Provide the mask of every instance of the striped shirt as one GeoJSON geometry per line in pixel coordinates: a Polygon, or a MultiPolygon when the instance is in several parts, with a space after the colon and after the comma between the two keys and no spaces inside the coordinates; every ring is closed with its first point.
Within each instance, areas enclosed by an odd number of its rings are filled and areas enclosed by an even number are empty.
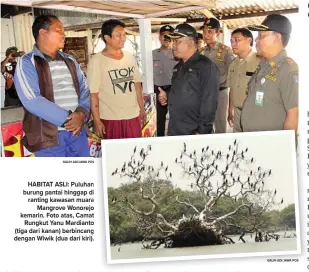
{"type": "MultiPolygon", "coordinates": [[[[60,107],[65,109],[69,111],[70,110],[73,112],[78,106],[78,98],[73,82],[72,77],[68,68],[66,64],[59,54],[55,60],[44,54],[45,57],[49,64],[53,87],[55,104],[56,104],[60,107]]],[[[64,128],[58,127],[58,130],[65,130],[64,128]]]]}

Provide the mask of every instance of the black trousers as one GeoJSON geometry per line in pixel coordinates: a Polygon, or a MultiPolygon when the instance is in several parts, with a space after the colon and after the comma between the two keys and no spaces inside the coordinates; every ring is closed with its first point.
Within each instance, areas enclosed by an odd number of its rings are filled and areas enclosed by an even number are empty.
{"type": "Polygon", "coordinates": [[[165,136],[165,131],[166,117],[168,110],[168,109],[167,105],[163,106],[159,103],[158,99],[158,95],[159,93],[158,87],[161,87],[164,91],[168,93],[170,91],[171,85],[160,86],[154,85],[154,92],[156,93],[157,99],[157,103],[156,107],[157,113],[157,137],[160,137],[165,136]]]}

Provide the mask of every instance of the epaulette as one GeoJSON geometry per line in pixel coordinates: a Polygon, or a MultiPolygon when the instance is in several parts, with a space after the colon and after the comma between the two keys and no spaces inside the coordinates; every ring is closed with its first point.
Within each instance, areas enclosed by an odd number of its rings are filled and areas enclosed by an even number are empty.
{"type": "Polygon", "coordinates": [[[286,57],[286,60],[289,65],[293,66],[297,66],[297,64],[292,58],[288,57],[286,57]]]}
{"type": "Polygon", "coordinates": [[[230,48],[227,46],[223,44],[221,44],[222,49],[228,51],[229,51],[230,48]]]}

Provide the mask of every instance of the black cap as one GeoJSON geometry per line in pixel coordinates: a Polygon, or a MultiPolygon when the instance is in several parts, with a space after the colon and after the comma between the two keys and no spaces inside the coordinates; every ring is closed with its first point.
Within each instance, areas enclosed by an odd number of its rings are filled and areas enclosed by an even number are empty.
{"type": "Polygon", "coordinates": [[[203,39],[203,35],[201,33],[197,33],[197,39],[203,39]]]}
{"type": "Polygon", "coordinates": [[[165,35],[166,36],[172,39],[176,39],[184,37],[190,37],[197,38],[197,33],[195,29],[195,28],[190,25],[186,23],[181,24],[177,25],[173,33],[165,35]]]}
{"type": "Polygon", "coordinates": [[[173,27],[169,25],[166,25],[161,27],[159,32],[160,34],[166,31],[173,32],[174,30],[174,28],[173,27]]]}
{"type": "Polygon", "coordinates": [[[221,26],[220,27],[220,22],[215,18],[211,17],[213,18],[206,19],[203,25],[200,29],[204,29],[205,27],[209,29],[215,29],[219,30],[221,26]]]}
{"type": "Polygon", "coordinates": [[[11,53],[14,52],[18,52],[18,48],[14,46],[7,48],[6,51],[5,55],[7,56],[11,53]]]}
{"type": "Polygon", "coordinates": [[[262,25],[252,25],[248,26],[249,29],[253,31],[273,31],[284,34],[290,35],[292,30],[292,25],[288,18],[282,15],[278,14],[272,14],[267,16],[261,24],[262,25]]]}

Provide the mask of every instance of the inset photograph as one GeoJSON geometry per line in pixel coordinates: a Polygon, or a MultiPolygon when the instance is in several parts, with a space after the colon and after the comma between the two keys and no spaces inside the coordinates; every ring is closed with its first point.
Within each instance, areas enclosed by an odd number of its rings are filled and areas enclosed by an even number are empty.
{"type": "Polygon", "coordinates": [[[198,136],[191,136],[102,141],[102,153],[107,255],[108,263],[123,263],[177,260],[274,255],[288,255],[300,253],[300,239],[299,235],[296,158],[294,133],[289,130],[279,132],[268,132],[198,136]]]}

